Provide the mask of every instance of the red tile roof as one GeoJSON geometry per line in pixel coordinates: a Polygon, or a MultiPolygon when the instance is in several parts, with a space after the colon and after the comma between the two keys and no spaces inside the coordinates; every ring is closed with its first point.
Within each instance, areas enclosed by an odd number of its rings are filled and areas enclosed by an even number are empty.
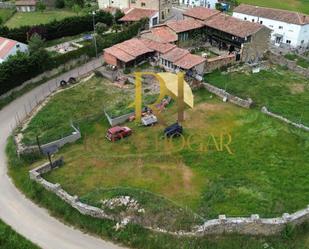
{"type": "Polygon", "coordinates": [[[19,0],[21,1],[16,1],[15,4],[17,6],[35,6],[36,4],[36,0],[19,0]]]}
{"type": "Polygon", "coordinates": [[[144,38],[140,39],[145,45],[146,46],[151,49],[158,52],[163,54],[166,53],[176,47],[176,45],[173,45],[169,43],[162,43],[148,39],[142,39],[144,38]]]}
{"type": "Polygon", "coordinates": [[[265,28],[264,26],[260,24],[247,21],[244,21],[224,14],[220,14],[220,15],[215,16],[206,21],[205,20],[205,25],[212,28],[228,33],[232,35],[244,38],[253,34],[260,30],[260,29],[265,28]]]}
{"type": "Polygon", "coordinates": [[[240,5],[234,9],[234,12],[241,13],[249,15],[261,17],[265,18],[284,22],[289,23],[296,24],[300,25],[309,24],[309,16],[305,14],[297,12],[290,11],[277,9],[255,6],[251,5],[242,4],[240,5]]]}
{"type": "Polygon", "coordinates": [[[142,19],[143,18],[150,18],[154,16],[158,11],[153,9],[148,9],[132,8],[132,9],[126,12],[125,16],[118,20],[121,21],[127,22],[132,21],[138,21],[142,19]]]}
{"type": "Polygon", "coordinates": [[[195,7],[190,9],[189,9],[182,14],[185,16],[187,16],[204,21],[209,18],[220,13],[222,13],[221,12],[217,10],[211,9],[204,7],[195,7]]]}
{"type": "Polygon", "coordinates": [[[205,62],[207,60],[201,56],[190,54],[191,53],[187,54],[178,60],[174,63],[175,65],[181,67],[179,68],[185,69],[187,70],[192,68],[200,64],[205,62]]]}
{"type": "Polygon", "coordinates": [[[8,56],[10,52],[17,43],[17,41],[16,41],[2,37],[0,37],[0,59],[3,59],[8,56]]]}
{"type": "Polygon", "coordinates": [[[187,54],[189,54],[189,51],[187,50],[176,47],[175,48],[163,55],[162,58],[169,61],[174,63],[175,62],[187,54]]]}
{"type": "Polygon", "coordinates": [[[106,52],[114,56],[118,59],[124,62],[128,62],[133,60],[137,58],[137,57],[148,53],[153,52],[153,50],[145,46],[143,42],[136,38],[134,38],[115,45],[111,47],[104,50],[104,52],[106,52]]]}
{"type": "Polygon", "coordinates": [[[144,36],[147,38],[154,40],[158,42],[165,43],[170,43],[175,42],[179,39],[178,38],[177,34],[172,31],[171,29],[166,26],[157,26],[159,27],[154,27],[147,31],[142,34],[142,38],[144,36]]]}
{"type": "Polygon", "coordinates": [[[166,25],[177,33],[179,33],[191,30],[202,28],[204,25],[201,21],[190,19],[186,19],[184,20],[173,20],[166,22],[166,25]]]}

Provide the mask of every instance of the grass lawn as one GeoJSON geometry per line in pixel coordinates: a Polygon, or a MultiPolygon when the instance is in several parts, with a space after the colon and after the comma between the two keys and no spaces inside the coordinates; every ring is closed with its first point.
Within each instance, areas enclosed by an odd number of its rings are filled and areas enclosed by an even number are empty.
{"type": "MultiPolygon", "coordinates": [[[[131,188],[135,190],[145,190],[164,197],[182,207],[187,208],[204,217],[214,217],[222,213],[229,215],[249,215],[254,212],[267,217],[295,211],[306,206],[308,201],[305,197],[309,190],[309,180],[303,176],[308,175],[309,147],[308,141],[309,135],[268,117],[256,110],[246,110],[210,97],[206,90],[200,90],[195,94],[196,108],[186,112],[187,120],[184,124],[186,138],[193,136],[191,147],[187,146],[182,147],[182,139],[176,140],[174,144],[165,143],[161,138],[164,126],[158,125],[147,129],[134,123],[127,124],[134,130],[134,134],[129,138],[116,143],[109,143],[104,136],[109,126],[103,115],[92,121],[84,119],[79,123],[83,136],[83,141],[65,148],[58,154],[64,156],[66,163],[64,167],[48,174],[47,178],[53,182],[59,182],[68,192],[76,194],[93,202],[98,202],[103,195],[91,194],[101,189],[106,190],[113,188],[131,188]],[[230,148],[232,156],[224,146],[223,151],[216,151],[215,146],[206,134],[213,134],[218,141],[221,137],[227,143],[229,133],[232,138],[230,148]],[[201,152],[200,142],[204,148],[201,152]]],[[[110,86],[106,88],[106,81],[99,78],[95,78],[70,90],[59,94],[31,121],[25,136],[34,139],[34,134],[41,133],[43,137],[58,133],[68,126],[69,120],[84,116],[90,113],[100,113],[103,107],[110,105],[123,96],[123,90],[110,86]]],[[[164,112],[165,120],[170,124],[176,120],[176,106],[172,106],[169,111],[164,112]]]]}
{"type": "Polygon", "coordinates": [[[43,24],[48,23],[54,20],[59,20],[63,19],[67,17],[74,16],[76,15],[76,13],[71,11],[65,10],[52,10],[54,11],[35,12],[27,13],[17,12],[4,24],[10,28],[14,28],[22,26],[32,25],[43,24]]]}
{"type": "Polygon", "coordinates": [[[289,60],[292,60],[297,62],[297,66],[298,65],[304,68],[309,68],[309,59],[307,60],[301,57],[300,57],[295,54],[286,54],[284,57],[289,60]]]}
{"type": "Polygon", "coordinates": [[[270,111],[284,116],[298,123],[299,122],[303,123],[309,127],[309,106],[306,104],[309,100],[309,79],[306,78],[292,72],[278,67],[269,70],[254,74],[249,73],[247,74],[235,72],[236,73],[223,74],[218,71],[212,73],[205,76],[206,81],[236,95],[244,98],[251,97],[259,109],[265,105],[270,111]]]}
{"type": "MultiPolygon", "coordinates": [[[[93,119],[83,118],[90,114],[101,114],[102,108],[108,107],[123,99],[130,98],[131,90],[120,90],[101,78],[94,78],[70,90],[61,92],[53,98],[30,123],[29,129],[25,134],[30,140],[32,129],[37,129],[44,136],[52,136],[59,132],[58,127],[67,128],[70,119],[78,120],[84,138],[76,144],[64,147],[57,156],[64,156],[65,166],[43,176],[51,181],[60,183],[69,193],[76,194],[85,202],[99,206],[100,200],[121,195],[129,195],[138,200],[149,215],[146,222],[170,229],[185,229],[201,222],[199,217],[212,218],[223,213],[231,216],[258,213],[264,217],[279,215],[285,212],[292,212],[305,207],[308,203],[307,194],[309,190],[308,169],[309,154],[308,133],[297,130],[265,115],[256,110],[246,110],[213,98],[205,89],[195,92],[195,109],[186,111],[185,132],[186,146],[180,138],[171,143],[161,139],[164,126],[159,124],[153,127],[142,127],[134,123],[127,123],[134,131],[132,136],[114,144],[105,139],[105,132],[109,126],[103,115],[95,115],[93,119]],[[214,139],[206,135],[212,134],[218,143],[223,133],[222,141],[225,145],[222,151],[217,151],[214,139]],[[228,134],[233,138],[230,144],[228,134]]],[[[136,248],[249,248],[262,248],[265,242],[275,248],[308,248],[308,227],[302,227],[300,231],[287,239],[285,235],[267,238],[242,236],[215,236],[200,238],[178,238],[149,232],[136,225],[129,225],[125,230],[117,232],[113,230],[114,223],[83,216],[65,204],[54,195],[45,191],[35,183],[29,180],[28,170],[43,161],[37,160],[32,166],[33,159],[17,159],[13,145],[10,141],[8,148],[11,175],[19,188],[23,189],[27,196],[48,207],[53,214],[78,227],[136,248]]],[[[172,106],[162,114],[168,124],[176,120],[176,104],[172,106]]]]}
{"type": "Polygon", "coordinates": [[[4,24],[12,15],[13,15],[14,11],[13,9],[0,9],[0,17],[2,20],[4,24]]]}
{"type": "Polygon", "coordinates": [[[240,3],[244,3],[254,5],[266,7],[282,9],[293,11],[298,11],[304,13],[309,14],[309,4],[308,0],[283,0],[285,1],[279,0],[270,0],[272,1],[266,0],[239,0],[240,3]]]}
{"type": "Polygon", "coordinates": [[[0,220],[0,248],[3,249],[39,249],[39,247],[33,244],[29,241],[17,233],[9,226],[4,223],[0,220]]]}

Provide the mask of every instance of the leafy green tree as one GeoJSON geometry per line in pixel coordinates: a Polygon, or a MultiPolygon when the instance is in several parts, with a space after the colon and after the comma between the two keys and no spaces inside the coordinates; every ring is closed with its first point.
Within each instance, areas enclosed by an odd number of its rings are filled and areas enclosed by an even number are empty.
{"type": "Polygon", "coordinates": [[[39,34],[35,33],[34,33],[29,40],[28,45],[28,46],[30,53],[34,53],[36,52],[44,49],[44,41],[39,34]]]}
{"type": "Polygon", "coordinates": [[[55,3],[55,7],[59,9],[61,9],[65,7],[65,3],[64,0],[56,0],[55,3]]]}
{"type": "Polygon", "coordinates": [[[76,4],[75,3],[72,7],[72,11],[76,13],[77,14],[79,14],[80,13],[82,9],[80,5],[76,4]]]}
{"type": "Polygon", "coordinates": [[[125,14],[119,9],[117,9],[114,16],[115,22],[118,23],[119,19],[123,17],[125,14]]]}
{"type": "Polygon", "coordinates": [[[0,16],[0,26],[4,25],[3,24],[3,20],[0,16]]]}
{"type": "Polygon", "coordinates": [[[114,23],[116,24],[113,24],[111,28],[114,32],[118,33],[118,31],[120,31],[122,26],[120,24],[114,23]]]}
{"type": "Polygon", "coordinates": [[[102,34],[106,32],[108,30],[108,26],[106,24],[99,22],[95,25],[96,32],[99,34],[102,34]]]}
{"type": "Polygon", "coordinates": [[[46,5],[41,1],[38,1],[36,4],[36,9],[41,12],[42,12],[46,9],[46,5]]]}

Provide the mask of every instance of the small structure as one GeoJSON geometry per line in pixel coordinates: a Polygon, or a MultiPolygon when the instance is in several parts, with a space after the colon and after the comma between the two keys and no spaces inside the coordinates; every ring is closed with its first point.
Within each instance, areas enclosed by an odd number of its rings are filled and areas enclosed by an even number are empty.
{"type": "Polygon", "coordinates": [[[132,9],[127,10],[122,18],[119,19],[119,21],[128,23],[133,22],[139,21],[144,18],[148,18],[149,20],[149,25],[148,23],[149,28],[150,28],[159,23],[159,13],[157,10],[151,9],[134,8],[130,8],[132,9]]]}
{"type": "Polygon", "coordinates": [[[202,21],[205,21],[213,16],[217,15],[221,13],[220,11],[214,9],[210,9],[205,7],[194,7],[196,8],[191,8],[187,10],[183,13],[184,19],[190,19],[202,21]]]}
{"type": "Polygon", "coordinates": [[[282,45],[294,47],[302,47],[309,46],[309,16],[303,13],[296,12],[256,6],[249,5],[245,4],[242,4],[237,7],[234,10],[233,16],[239,19],[251,22],[262,24],[272,30],[271,40],[272,40],[274,44],[278,46],[282,45]]]}
{"type": "Polygon", "coordinates": [[[176,72],[181,71],[185,71],[188,75],[192,76],[195,74],[203,75],[206,59],[201,56],[191,54],[188,50],[176,47],[170,51],[160,56],[160,60],[159,62],[162,67],[169,71],[176,72]]]}
{"type": "Polygon", "coordinates": [[[9,56],[14,55],[19,51],[22,52],[27,52],[28,50],[28,46],[25,44],[17,41],[2,37],[0,37],[0,63],[4,62],[9,56]]]}
{"type": "Polygon", "coordinates": [[[116,66],[119,68],[124,68],[128,66],[132,66],[144,60],[150,58],[148,57],[154,54],[154,50],[151,49],[145,46],[143,42],[136,38],[134,38],[115,45],[111,47],[104,50],[103,58],[106,63],[111,65],[116,66]]]}
{"type": "Polygon", "coordinates": [[[19,0],[15,2],[16,8],[17,11],[20,12],[34,12],[36,9],[36,0],[19,0]]]}

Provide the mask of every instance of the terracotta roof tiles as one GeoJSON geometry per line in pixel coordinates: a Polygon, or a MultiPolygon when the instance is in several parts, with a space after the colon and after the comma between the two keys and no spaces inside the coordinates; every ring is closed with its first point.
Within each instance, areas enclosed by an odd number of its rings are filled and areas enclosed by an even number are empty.
{"type": "Polygon", "coordinates": [[[137,8],[133,8],[131,9],[125,12],[127,13],[122,18],[118,20],[121,21],[127,22],[131,21],[138,21],[142,19],[143,18],[150,18],[154,16],[158,11],[153,9],[145,9],[137,8]]]}
{"type": "Polygon", "coordinates": [[[209,18],[220,13],[222,13],[221,12],[217,10],[211,9],[204,7],[196,7],[189,9],[184,12],[183,15],[186,16],[187,16],[204,21],[209,18]]]}
{"type": "Polygon", "coordinates": [[[190,19],[187,19],[183,20],[173,20],[166,22],[166,25],[170,28],[177,33],[185,32],[191,30],[202,28],[204,25],[201,21],[190,19]]]}

